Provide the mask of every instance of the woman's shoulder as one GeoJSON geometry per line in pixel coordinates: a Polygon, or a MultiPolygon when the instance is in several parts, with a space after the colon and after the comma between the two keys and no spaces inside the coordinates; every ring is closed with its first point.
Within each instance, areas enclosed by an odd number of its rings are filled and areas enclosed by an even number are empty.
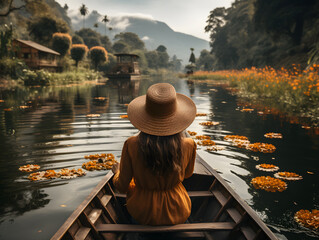
{"type": "Polygon", "coordinates": [[[189,147],[196,147],[196,143],[195,142],[192,138],[183,138],[183,144],[189,147]]]}
{"type": "Polygon", "coordinates": [[[138,140],[138,136],[134,135],[135,136],[130,136],[126,141],[127,144],[137,144],[138,140]]]}

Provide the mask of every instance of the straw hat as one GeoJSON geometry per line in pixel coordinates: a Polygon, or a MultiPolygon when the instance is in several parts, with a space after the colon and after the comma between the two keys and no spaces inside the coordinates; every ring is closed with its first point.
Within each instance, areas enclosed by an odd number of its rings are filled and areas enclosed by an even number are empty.
{"type": "Polygon", "coordinates": [[[166,136],[175,134],[183,131],[192,123],[196,115],[196,107],[193,101],[188,97],[182,94],[176,93],[175,88],[171,85],[167,83],[159,83],[151,86],[149,88],[146,95],[140,96],[131,101],[127,110],[129,120],[136,128],[145,133],[158,136],[166,136]]]}

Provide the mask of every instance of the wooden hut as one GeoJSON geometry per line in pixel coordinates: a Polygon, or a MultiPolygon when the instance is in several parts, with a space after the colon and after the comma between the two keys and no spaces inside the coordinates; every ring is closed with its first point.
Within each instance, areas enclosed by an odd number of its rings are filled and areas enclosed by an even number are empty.
{"type": "Polygon", "coordinates": [[[58,71],[57,57],[61,54],[51,49],[37,43],[31,41],[16,39],[14,39],[12,43],[13,49],[16,57],[20,59],[24,60],[27,66],[32,69],[45,69],[53,71],[58,71]]]}
{"type": "Polygon", "coordinates": [[[114,54],[117,58],[117,62],[114,68],[112,69],[111,73],[107,74],[107,77],[111,79],[132,79],[130,80],[138,79],[140,76],[140,71],[138,61],[139,56],[134,54],[121,53],[119,54],[114,54]]]}

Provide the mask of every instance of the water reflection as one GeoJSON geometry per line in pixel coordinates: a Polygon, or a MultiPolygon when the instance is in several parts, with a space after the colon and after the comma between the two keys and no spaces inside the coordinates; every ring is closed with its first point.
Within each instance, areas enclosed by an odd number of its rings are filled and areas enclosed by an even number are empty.
{"type": "Polygon", "coordinates": [[[319,136],[310,135],[298,125],[283,121],[272,115],[261,116],[256,113],[245,113],[238,111],[237,99],[221,87],[207,83],[199,84],[173,78],[134,81],[110,81],[103,85],[93,84],[38,88],[19,88],[0,91],[0,95],[4,102],[0,102],[0,188],[2,192],[0,198],[0,239],[49,239],[71,213],[83,200],[106,172],[89,172],[85,177],[69,180],[57,180],[38,182],[30,182],[26,178],[29,174],[18,172],[19,166],[32,163],[40,165],[42,170],[68,168],[80,168],[84,160],[84,155],[111,152],[118,160],[124,140],[137,132],[127,119],[121,119],[120,115],[125,115],[127,108],[126,104],[139,95],[145,94],[148,87],[159,81],[172,83],[178,92],[190,96],[196,104],[198,112],[209,114],[204,117],[197,117],[188,129],[202,135],[209,135],[217,144],[225,147],[223,151],[209,152],[203,146],[197,151],[211,165],[260,216],[268,224],[274,227],[276,232],[281,232],[281,239],[314,239],[308,233],[293,222],[293,214],[300,209],[308,209],[319,208],[319,178],[317,157],[319,153],[319,136]],[[302,181],[288,183],[288,189],[281,193],[269,193],[254,189],[250,183],[251,179],[265,174],[254,167],[261,163],[271,163],[277,165],[284,171],[293,171],[305,177],[302,181]],[[248,137],[251,142],[265,142],[274,144],[278,150],[271,154],[256,153],[235,147],[224,141],[224,136],[230,134],[243,135],[248,137]],[[278,132],[283,134],[284,139],[266,139],[262,136],[267,132],[278,132]],[[221,124],[211,127],[204,127],[198,124],[205,121],[216,121],[221,124]],[[13,231],[17,228],[23,229],[24,232],[13,231]],[[88,114],[100,114],[89,118],[88,114]],[[306,172],[314,172],[313,176],[306,172]],[[4,111],[10,107],[11,111],[4,111]],[[20,106],[29,106],[21,109],[20,106]]]}

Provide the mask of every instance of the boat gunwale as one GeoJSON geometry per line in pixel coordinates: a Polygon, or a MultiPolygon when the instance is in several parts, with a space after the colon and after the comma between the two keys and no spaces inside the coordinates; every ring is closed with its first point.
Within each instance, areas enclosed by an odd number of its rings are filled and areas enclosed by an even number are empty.
{"type": "Polygon", "coordinates": [[[229,184],[227,184],[225,180],[218,174],[216,170],[214,170],[197,152],[197,157],[196,161],[199,161],[216,179],[230,194],[240,205],[257,224],[266,234],[271,239],[277,240],[278,239],[275,235],[268,227],[260,218],[254,210],[236,193],[233,188],[231,188],[229,184]]]}
{"type": "Polygon", "coordinates": [[[92,201],[97,195],[105,186],[113,176],[113,172],[109,171],[99,182],[92,190],[90,193],[81,203],[72,213],[66,220],[63,224],[52,237],[51,240],[56,240],[61,238],[78,218],[82,213],[84,210],[92,201]]]}

